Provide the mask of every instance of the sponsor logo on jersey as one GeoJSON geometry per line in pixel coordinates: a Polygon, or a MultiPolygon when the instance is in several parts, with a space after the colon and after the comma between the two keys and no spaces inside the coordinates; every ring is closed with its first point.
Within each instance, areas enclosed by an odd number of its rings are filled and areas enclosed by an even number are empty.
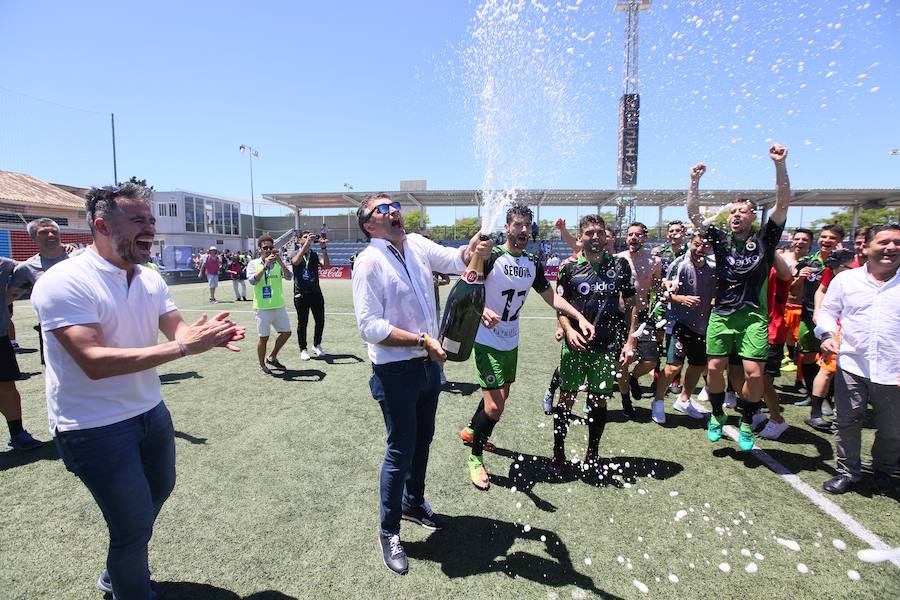
{"type": "Polygon", "coordinates": [[[616,273],[615,270],[611,269],[607,271],[606,274],[609,279],[613,279],[616,277],[616,273]]]}
{"type": "Polygon", "coordinates": [[[528,278],[532,277],[532,272],[530,268],[526,266],[524,267],[515,265],[503,264],[504,274],[510,277],[528,278]]]}
{"type": "Polygon", "coordinates": [[[756,266],[760,259],[760,255],[746,256],[738,256],[730,255],[726,258],[726,262],[737,270],[749,270],[756,266]]]}
{"type": "Polygon", "coordinates": [[[577,290],[580,295],[587,295],[593,292],[612,292],[616,291],[616,283],[613,281],[598,281],[593,283],[593,284],[587,281],[583,281],[577,285],[577,290]]]}

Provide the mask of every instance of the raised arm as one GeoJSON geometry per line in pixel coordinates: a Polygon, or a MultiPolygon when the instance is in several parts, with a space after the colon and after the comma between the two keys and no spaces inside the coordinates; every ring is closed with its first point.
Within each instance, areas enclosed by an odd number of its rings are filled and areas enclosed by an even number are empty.
{"type": "Polygon", "coordinates": [[[701,177],[705,174],[706,168],[705,164],[701,163],[697,163],[690,171],[690,185],[687,196],[687,212],[690,220],[698,231],[706,230],[705,228],[699,206],[699,182],[701,177]]]}
{"type": "Polygon", "coordinates": [[[780,226],[784,226],[791,197],[791,191],[788,173],[786,166],[786,158],[788,154],[788,148],[779,144],[775,144],[769,149],[769,154],[774,163],[776,172],[776,203],[769,217],[774,222],[780,226]]]}
{"type": "Polygon", "coordinates": [[[566,223],[565,219],[559,218],[555,221],[554,225],[559,231],[561,239],[569,246],[573,253],[579,251],[580,249],[574,236],[570,233],[566,227],[566,223]]]}

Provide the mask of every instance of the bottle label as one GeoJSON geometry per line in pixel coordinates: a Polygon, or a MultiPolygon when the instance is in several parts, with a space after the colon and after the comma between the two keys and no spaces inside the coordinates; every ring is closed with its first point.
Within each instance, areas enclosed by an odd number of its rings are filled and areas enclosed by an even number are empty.
{"type": "Polygon", "coordinates": [[[463,274],[462,278],[465,282],[470,284],[483,283],[483,276],[474,270],[466,270],[463,274]]]}
{"type": "Polygon", "coordinates": [[[460,349],[461,343],[446,337],[442,338],[442,348],[446,351],[453,353],[457,353],[460,349]]]}

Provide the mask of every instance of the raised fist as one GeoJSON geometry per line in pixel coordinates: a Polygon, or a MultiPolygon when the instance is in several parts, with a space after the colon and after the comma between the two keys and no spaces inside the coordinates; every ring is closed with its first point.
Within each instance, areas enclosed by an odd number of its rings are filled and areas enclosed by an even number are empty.
{"type": "Polygon", "coordinates": [[[776,143],[769,150],[769,154],[771,159],[776,162],[784,162],[786,158],[788,153],[788,149],[784,146],[776,143]]]}
{"type": "Polygon", "coordinates": [[[561,230],[566,228],[566,220],[562,218],[557,218],[554,224],[556,228],[561,230]]]}
{"type": "Polygon", "coordinates": [[[705,174],[706,168],[705,164],[701,163],[697,163],[694,167],[691,168],[691,180],[698,180],[705,174]]]}

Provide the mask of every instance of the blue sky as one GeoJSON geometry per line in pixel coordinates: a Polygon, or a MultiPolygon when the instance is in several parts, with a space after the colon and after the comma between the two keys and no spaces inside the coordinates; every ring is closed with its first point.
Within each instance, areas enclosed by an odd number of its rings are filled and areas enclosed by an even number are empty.
{"type": "MultiPolygon", "coordinates": [[[[402,179],[427,179],[429,189],[480,189],[490,157],[497,183],[522,187],[615,188],[616,122],[622,75],[623,16],[611,10],[612,2],[508,3],[493,1],[479,14],[480,2],[448,1],[341,2],[83,2],[0,0],[0,117],[0,169],[27,172],[46,180],[77,185],[106,184],[112,179],[109,112],[116,114],[119,177],[144,176],[159,190],[180,188],[248,200],[247,160],[237,146],[248,143],[261,152],[255,167],[256,193],[337,191],[348,181],[358,191],[396,189],[402,179]],[[484,111],[485,78],[491,77],[497,112],[484,111]],[[491,136],[478,136],[475,125],[496,114],[491,136]]],[[[640,86],[642,111],[638,189],[685,187],[688,168],[699,159],[711,166],[703,184],[710,188],[772,188],[773,172],[765,151],[773,139],[789,146],[792,183],[797,188],[897,187],[900,183],[900,157],[889,157],[889,149],[899,147],[900,3],[893,0],[729,2],[669,0],[640,15],[640,86]]],[[[452,218],[447,211],[431,214],[436,222],[452,218]]],[[[682,216],[683,211],[671,208],[666,217],[682,216]]],[[[804,221],[823,213],[806,210],[804,221]]],[[[799,224],[796,210],[788,224],[799,224]]]]}

